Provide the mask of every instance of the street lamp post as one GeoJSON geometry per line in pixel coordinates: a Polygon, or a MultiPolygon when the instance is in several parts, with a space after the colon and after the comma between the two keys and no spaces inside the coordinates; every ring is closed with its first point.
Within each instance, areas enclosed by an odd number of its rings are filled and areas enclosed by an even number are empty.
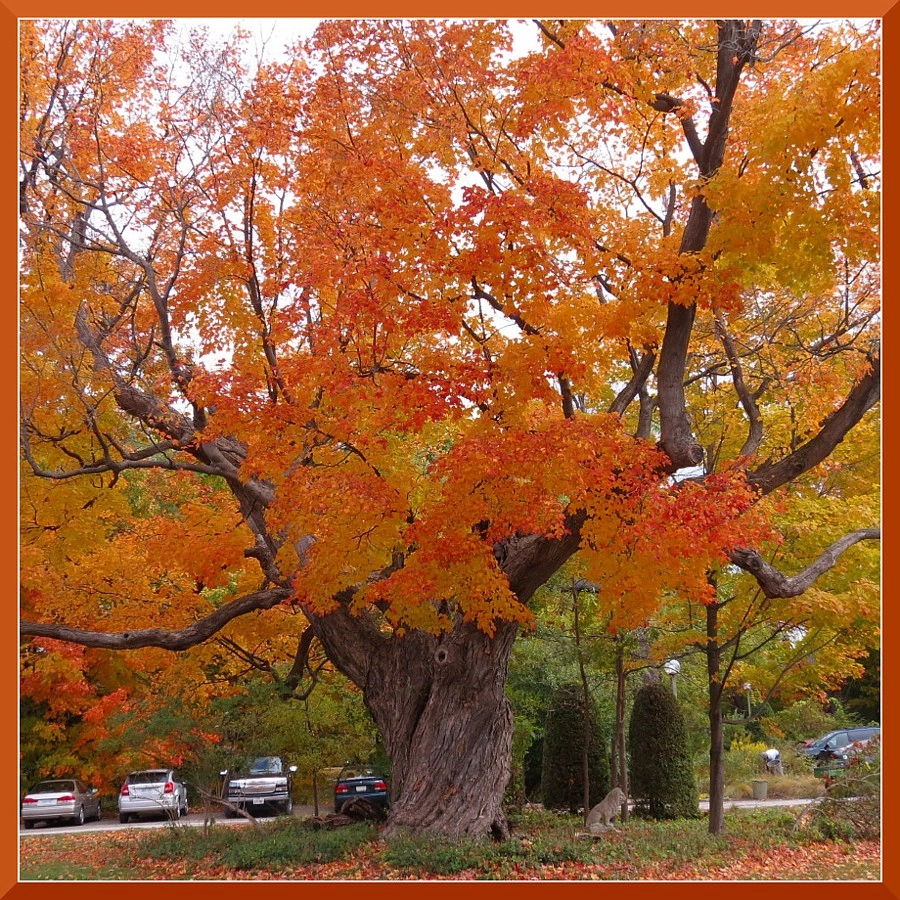
{"type": "Polygon", "coordinates": [[[752,685],[748,682],[743,683],[743,688],[746,694],[747,708],[747,718],[750,719],[752,714],[751,709],[751,695],[752,685]]]}
{"type": "Polygon", "coordinates": [[[663,670],[670,675],[673,694],[677,699],[677,676],[680,672],[681,668],[680,663],[677,659],[669,659],[663,665],[663,670]]]}

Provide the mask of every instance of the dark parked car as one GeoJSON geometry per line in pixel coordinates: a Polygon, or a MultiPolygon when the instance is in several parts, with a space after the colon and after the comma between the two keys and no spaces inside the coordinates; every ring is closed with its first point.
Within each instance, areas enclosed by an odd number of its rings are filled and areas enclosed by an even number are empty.
{"type": "Polygon", "coordinates": [[[336,782],[334,792],[334,807],[335,813],[341,812],[343,806],[352,799],[362,798],[385,810],[389,807],[390,799],[389,785],[385,776],[375,768],[365,765],[345,765],[341,771],[336,782]]]}
{"type": "Polygon", "coordinates": [[[807,757],[813,758],[821,763],[831,761],[846,762],[850,754],[850,748],[854,745],[859,745],[879,737],[881,731],[880,727],[870,726],[831,731],[808,744],[803,751],[807,757]]]}
{"type": "Polygon", "coordinates": [[[101,814],[99,797],[96,789],[87,787],[83,782],[77,779],[45,780],[34,785],[23,798],[21,808],[22,823],[26,829],[30,829],[39,821],[49,822],[54,819],[66,819],[77,825],[81,825],[88,819],[100,820],[101,814]]]}

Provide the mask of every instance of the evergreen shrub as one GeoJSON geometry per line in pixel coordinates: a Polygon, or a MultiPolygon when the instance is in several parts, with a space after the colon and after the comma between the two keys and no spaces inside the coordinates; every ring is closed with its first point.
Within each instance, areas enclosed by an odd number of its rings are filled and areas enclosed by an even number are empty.
{"type": "MultiPolygon", "coordinates": [[[[544,732],[541,791],[543,806],[548,809],[565,809],[574,814],[582,808],[584,800],[583,755],[585,726],[583,689],[580,685],[566,684],[556,690],[549,704],[544,732]]],[[[590,721],[588,767],[590,807],[601,801],[610,789],[610,779],[607,739],[595,705],[590,703],[590,721]]]]}
{"type": "Polygon", "coordinates": [[[636,815],[656,819],[668,819],[698,816],[698,792],[691,759],[688,752],[684,720],[672,691],[660,683],[650,683],[637,690],[629,723],[628,744],[630,763],[630,792],[636,815]]]}

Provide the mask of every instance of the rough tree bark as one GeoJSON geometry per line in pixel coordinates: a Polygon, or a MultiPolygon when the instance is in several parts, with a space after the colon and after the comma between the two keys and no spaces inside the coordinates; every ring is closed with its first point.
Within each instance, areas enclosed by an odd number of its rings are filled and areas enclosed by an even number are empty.
{"type": "Polygon", "coordinates": [[[474,624],[458,621],[451,632],[438,636],[413,631],[389,638],[381,634],[370,617],[356,617],[343,610],[311,618],[312,627],[335,666],[363,689],[365,702],[376,723],[392,762],[392,804],[386,830],[387,836],[423,829],[450,838],[482,836],[489,832],[501,838],[510,834],[502,809],[504,791],[510,775],[510,754],[514,718],[504,691],[509,659],[517,629],[515,623],[500,623],[493,638],[483,633],[474,624]]]}

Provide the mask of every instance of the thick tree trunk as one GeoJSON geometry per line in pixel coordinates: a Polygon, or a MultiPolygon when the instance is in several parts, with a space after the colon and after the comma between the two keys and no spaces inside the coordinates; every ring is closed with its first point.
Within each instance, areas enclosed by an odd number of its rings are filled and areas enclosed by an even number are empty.
{"type": "Polygon", "coordinates": [[[724,738],[722,714],[722,690],[720,666],[720,648],[718,642],[717,627],[718,603],[711,603],[707,608],[707,638],[706,651],[708,676],[709,708],[708,714],[710,730],[709,769],[709,834],[721,834],[724,830],[724,738]]]}
{"type": "MultiPolygon", "coordinates": [[[[514,719],[505,691],[509,659],[518,628],[516,623],[497,621],[494,635],[489,637],[473,623],[458,620],[451,631],[435,636],[413,629],[402,632],[386,628],[374,610],[357,616],[349,613],[350,592],[335,611],[321,616],[308,611],[310,626],[333,664],[362,690],[366,705],[378,728],[391,762],[391,808],[384,833],[388,838],[409,831],[453,838],[493,836],[507,838],[510,831],[501,807],[510,774],[514,719]]],[[[578,549],[584,512],[567,518],[568,533],[558,540],[535,535],[514,537],[494,547],[494,553],[519,601],[523,603],[578,549]]]]}
{"type": "Polygon", "coordinates": [[[473,624],[461,622],[448,634],[435,636],[413,631],[388,637],[369,630],[370,643],[367,652],[358,632],[367,630],[365,621],[340,611],[313,620],[313,626],[334,663],[363,690],[366,705],[372,715],[392,762],[391,785],[392,803],[384,833],[387,838],[407,832],[434,834],[450,838],[494,836],[508,838],[509,829],[501,807],[510,773],[513,717],[505,692],[508,662],[518,626],[512,623],[499,623],[494,637],[488,637],[473,624]],[[357,631],[355,643],[342,640],[349,628],[357,631]],[[347,648],[356,648],[350,657],[347,648]]]}
{"type": "MultiPolygon", "coordinates": [[[[510,834],[501,806],[510,771],[513,716],[505,692],[508,662],[517,627],[505,622],[491,639],[471,626],[463,625],[441,642],[433,655],[434,663],[426,700],[410,734],[401,737],[409,743],[394,755],[394,785],[399,781],[403,788],[395,795],[385,834],[389,837],[409,829],[452,837],[480,837],[489,833],[505,838],[510,834]],[[397,772],[397,758],[403,759],[402,771],[397,772]]],[[[381,697],[370,697],[370,707],[379,723],[389,716],[394,702],[387,691],[381,697]]]]}

